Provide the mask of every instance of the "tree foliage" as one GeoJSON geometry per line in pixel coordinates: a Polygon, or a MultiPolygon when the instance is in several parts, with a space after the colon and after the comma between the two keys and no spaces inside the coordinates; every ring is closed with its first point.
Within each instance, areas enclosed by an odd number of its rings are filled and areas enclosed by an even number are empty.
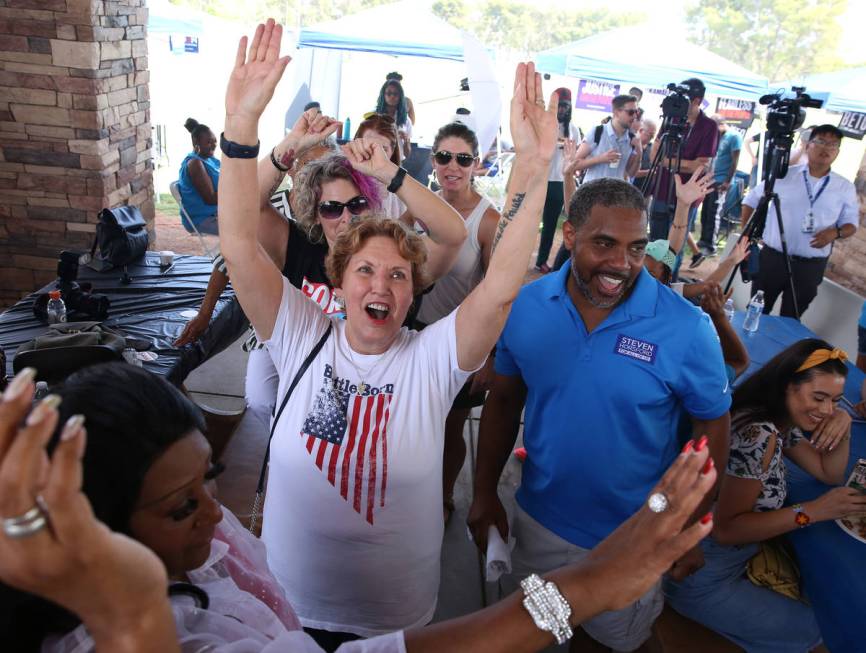
{"type": "Polygon", "coordinates": [[[843,67],[837,53],[837,43],[841,29],[838,19],[847,10],[847,0],[698,0],[697,4],[687,11],[687,21],[690,27],[693,42],[766,77],[772,81],[794,78],[802,74],[827,71],[843,67]]]}
{"type": "Polygon", "coordinates": [[[486,0],[468,3],[464,0],[437,0],[432,7],[433,13],[456,27],[472,32],[485,44],[512,50],[525,54],[534,53],[617,27],[635,24],[642,20],[642,16],[635,14],[614,13],[606,9],[547,8],[513,0],[486,0]]]}

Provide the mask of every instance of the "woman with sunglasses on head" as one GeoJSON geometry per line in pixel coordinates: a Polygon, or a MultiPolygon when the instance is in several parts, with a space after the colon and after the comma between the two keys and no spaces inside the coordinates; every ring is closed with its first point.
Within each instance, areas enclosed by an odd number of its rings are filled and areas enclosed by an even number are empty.
{"type": "MultiPolygon", "coordinates": [[[[415,323],[422,328],[447,316],[463,301],[482,279],[487,269],[493,249],[493,242],[500,215],[489,200],[481,195],[473,186],[473,170],[478,162],[479,146],[475,133],[463,123],[454,122],[441,127],[433,142],[433,166],[440,189],[437,193],[463,217],[468,232],[468,236],[453,267],[424,296],[415,323]]],[[[463,436],[464,423],[472,407],[483,404],[493,359],[491,355],[483,368],[469,379],[456,398],[446,420],[443,471],[443,509],[446,523],[454,511],[453,488],[465,458],[466,448],[463,436]]]]}
{"type": "Polygon", "coordinates": [[[411,140],[413,123],[409,115],[406,98],[401,82],[395,79],[388,79],[381,87],[375,109],[376,113],[390,116],[395,122],[399,136],[399,149],[401,160],[407,158],[411,150],[411,140]]]}
{"type": "Polygon", "coordinates": [[[751,653],[803,653],[815,649],[822,640],[812,609],[805,603],[752,583],[746,576],[747,563],[759,550],[761,543],[810,524],[866,511],[866,496],[848,487],[835,487],[813,501],[786,507],[786,458],[823,483],[833,486],[842,486],[849,455],[851,417],[837,406],[842,396],[847,374],[845,353],[818,339],[803,339],[777,355],[735,389],[731,411],[731,452],[714,512],[716,525],[711,537],[702,542],[705,566],[681,582],[665,582],[666,601],[678,612],[722,634],[751,653]]]}
{"type": "MultiPolygon", "coordinates": [[[[35,370],[27,368],[14,379],[0,401],[0,581],[0,638],[6,651],[54,653],[174,653],[182,650],[218,653],[323,653],[301,628],[294,610],[269,569],[263,547],[216,499],[215,479],[223,467],[211,461],[211,449],[202,434],[204,421],[198,409],[170,384],[145,370],[121,363],[92,366],[68,379],[57,395],[49,395],[32,410],[35,370]]],[[[672,508],[660,514],[644,507],[583,561],[548,574],[550,584],[532,589],[533,604],[522,604],[519,592],[485,610],[433,626],[344,644],[338,653],[398,653],[453,652],[531,653],[569,635],[573,627],[596,612],[624,604],[645,591],[677,557],[711,529],[710,519],[682,531],[687,517],[715,481],[715,470],[703,474],[707,451],[682,454],[654,490],[667,496],[672,508]],[[557,592],[568,611],[556,616],[544,602],[557,592]],[[540,619],[553,616],[557,621],[545,625],[540,619]]]]}

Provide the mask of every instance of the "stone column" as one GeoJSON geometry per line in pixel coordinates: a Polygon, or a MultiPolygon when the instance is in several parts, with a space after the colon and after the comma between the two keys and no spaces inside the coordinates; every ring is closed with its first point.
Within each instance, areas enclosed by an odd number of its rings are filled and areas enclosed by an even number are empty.
{"type": "Polygon", "coordinates": [[[860,226],[853,237],[837,242],[834,248],[833,253],[828,264],[826,276],[843,286],[861,295],[866,297],[866,225],[863,220],[866,215],[866,151],[865,151],[854,183],[860,203],[860,226]]]}
{"type": "Polygon", "coordinates": [[[88,249],[93,240],[98,212],[103,208],[127,204],[140,207],[152,234],[154,214],[146,38],[147,11],[144,0],[0,0],[0,306],[10,304],[55,277],[57,257],[62,249],[88,249]]]}

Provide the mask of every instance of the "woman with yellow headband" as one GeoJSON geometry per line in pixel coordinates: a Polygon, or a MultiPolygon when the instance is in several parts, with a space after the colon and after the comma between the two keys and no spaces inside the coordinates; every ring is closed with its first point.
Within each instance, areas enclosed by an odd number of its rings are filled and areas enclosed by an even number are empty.
{"type": "Polygon", "coordinates": [[[716,527],[702,543],[706,566],[682,582],[666,581],[665,592],[669,604],[678,612],[722,634],[751,653],[794,653],[811,651],[821,643],[821,635],[811,606],[767,588],[754,585],[745,574],[750,559],[758,553],[760,543],[816,522],[866,512],[866,496],[846,487],[835,487],[813,501],[786,507],[786,457],[827,485],[841,486],[848,461],[851,417],[836,406],[842,395],[847,374],[846,353],[819,339],[805,339],[787,348],[746,380],[733,392],[730,456],[714,512],[716,527]]]}

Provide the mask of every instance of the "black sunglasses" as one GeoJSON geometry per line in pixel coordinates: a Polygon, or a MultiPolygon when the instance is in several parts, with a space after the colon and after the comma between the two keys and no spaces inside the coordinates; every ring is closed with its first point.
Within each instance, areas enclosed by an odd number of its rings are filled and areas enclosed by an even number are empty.
{"type": "Polygon", "coordinates": [[[638,109],[621,109],[624,111],[630,116],[634,116],[638,114],[640,110],[638,109]]]}
{"type": "Polygon", "coordinates": [[[453,154],[448,151],[441,150],[433,154],[434,160],[441,165],[446,165],[450,163],[453,157],[455,158],[457,163],[460,167],[467,168],[474,164],[475,158],[473,155],[466,153],[461,153],[453,154]]]}
{"type": "Polygon", "coordinates": [[[350,214],[357,216],[368,209],[369,203],[366,197],[359,195],[352,198],[346,203],[332,200],[325,202],[321,202],[318,207],[320,216],[325,219],[336,219],[342,216],[344,208],[348,208],[350,214]]]}

